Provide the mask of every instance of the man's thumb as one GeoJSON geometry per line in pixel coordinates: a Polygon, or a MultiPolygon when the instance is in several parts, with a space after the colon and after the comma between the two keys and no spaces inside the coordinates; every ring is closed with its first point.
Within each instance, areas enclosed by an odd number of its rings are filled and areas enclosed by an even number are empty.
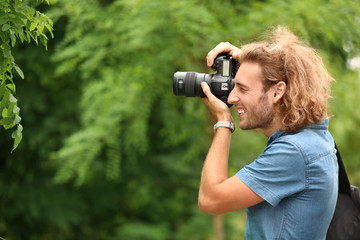
{"type": "Polygon", "coordinates": [[[206,82],[202,82],[201,85],[203,91],[206,96],[209,97],[209,93],[211,93],[211,91],[208,84],[206,82]]]}

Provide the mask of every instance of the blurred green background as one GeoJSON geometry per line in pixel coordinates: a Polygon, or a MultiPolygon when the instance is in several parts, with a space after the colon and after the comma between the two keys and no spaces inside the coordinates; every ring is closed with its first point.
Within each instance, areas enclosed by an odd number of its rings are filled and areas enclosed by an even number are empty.
{"type": "MultiPolygon", "coordinates": [[[[305,0],[291,1],[257,0],[253,1],[187,0],[176,1],[156,0],[63,0],[50,1],[50,5],[34,1],[24,1],[54,21],[54,38],[48,40],[48,50],[35,44],[16,44],[12,51],[16,62],[25,75],[24,81],[15,74],[16,96],[21,112],[24,137],[18,148],[12,153],[11,131],[0,130],[0,236],[9,240],[28,239],[40,240],[57,239],[162,240],[243,239],[246,216],[244,210],[229,214],[220,218],[201,213],[197,207],[197,195],[202,165],[211,142],[212,120],[206,108],[198,98],[175,97],[172,91],[172,76],[175,71],[190,71],[210,73],[205,60],[208,51],[222,41],[228,41],[238,46],[259,39],[267,29],[279,25],[287,26],[319,52],[336,81],[332,86],[330,129],[340,150],[352,184],[360,186],[360,106],[360,5],[358,0],[305,0]]],[[[265,146],[267,139],[254,131],[238,131],[234,132],[230,155],[230,175],[258,156],[265,146]]]]}

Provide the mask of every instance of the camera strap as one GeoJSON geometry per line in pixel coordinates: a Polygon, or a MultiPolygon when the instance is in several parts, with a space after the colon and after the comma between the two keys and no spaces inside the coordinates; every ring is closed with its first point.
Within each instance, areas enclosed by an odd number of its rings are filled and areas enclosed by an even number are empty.
{"type": "Polygon", "coordinates": [[[339,169],[338,177],[339,179],[339,193],[343,193],[349,195],[350,195],[350,184],[345,168],[339,151],[337,147],[336,142],[335,144],[336,153],[339,169]]]}

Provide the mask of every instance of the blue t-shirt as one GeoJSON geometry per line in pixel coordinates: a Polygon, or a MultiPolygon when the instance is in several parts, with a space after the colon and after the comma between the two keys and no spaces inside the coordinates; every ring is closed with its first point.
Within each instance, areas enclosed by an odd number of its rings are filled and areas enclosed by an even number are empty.
{"type": "Polygon", "coordinates": [[[338,167],[333,138],[327,129],[328,118],[321,124],[314,124],[296,133],[277,131],[269,138],[267,146],[261,155],[254,161],[240,170],[236,175],[250,188],[265,200],[264,201],[247,209],[247,219],[245,233],[245,239],[309,239],[313,240],[324,239],[335,209],[338,191],[338,167]]]}

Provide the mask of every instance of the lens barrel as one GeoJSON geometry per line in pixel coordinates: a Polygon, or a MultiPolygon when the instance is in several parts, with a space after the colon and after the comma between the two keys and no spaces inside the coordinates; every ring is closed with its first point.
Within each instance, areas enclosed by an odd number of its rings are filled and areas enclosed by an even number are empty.
{"type": "Polygon", "coordinates": [[[177,72],[174,74],[173,81],[173,90],[174,94],[178,96],[195,97],[200,96],[198,97],[203,97],[205,96],[202,90],[201,86],[201,82],[206,81],[210,86],[211,79],[211,75],[209,74],[200,73],[192,72],[177,72]]]}

